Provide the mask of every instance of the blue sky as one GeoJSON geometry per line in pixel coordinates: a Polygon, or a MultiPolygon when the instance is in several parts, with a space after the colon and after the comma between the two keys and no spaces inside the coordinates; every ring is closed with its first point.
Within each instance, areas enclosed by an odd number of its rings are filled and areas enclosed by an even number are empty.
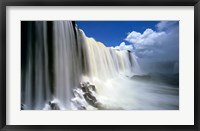
{"type": "MultiPolygon", "coordinates": [[[[132,30],[142,33],[148,28],[152,28],[150,29],[156,30],[156,25],[160,22],[158,21],[76,21],[76,23],[85,33],[88,37],[93,37],[94,39],[103,43],[107,46],[109,47],[112,46],[116,46],[123,42],[125,38],[126,38],[128,33],[134,31],[132,30]]],[[[125,43],[129,44],[128,42],[125,43]]]]}

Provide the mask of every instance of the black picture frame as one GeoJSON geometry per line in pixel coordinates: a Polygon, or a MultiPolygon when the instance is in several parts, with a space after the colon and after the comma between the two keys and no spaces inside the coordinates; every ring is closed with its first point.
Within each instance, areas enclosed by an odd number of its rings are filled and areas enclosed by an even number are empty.
{"type": "Polygon", "coordinates": [[[47,131],[54,130],[56,131],[61,130],[73,131],[86,130],[115,130],[148,131],[161,131],[159,130],[168,131],[196,131],[200,129],[199,126],[200,120],[199,122],[200,115],[199,111],[200,107],[199,101],[200,97],[199,82],[198,78],[199,70],[199,62],[198,58],[199,54],[199,42],[200,36],[199,32],[200,28],[200,0],[122,0],[80,0],[0,0],[0,41],[1,39],[0,46],[0,129],[5,131],[9,130],[15,131],[15,130],[19,131],[26,130],[49,130],[47,131]],[[194,85],[195,83],[194,90],[194,125],[114,125],[64,125],[60,126],[56,125],[15,125],[7,125],[6,122],[6,63],[6,7],[9,6],[193,6],[194,8],[194,59],[195,57],[194,67],[195,71],[194,76],[194,85]]]}

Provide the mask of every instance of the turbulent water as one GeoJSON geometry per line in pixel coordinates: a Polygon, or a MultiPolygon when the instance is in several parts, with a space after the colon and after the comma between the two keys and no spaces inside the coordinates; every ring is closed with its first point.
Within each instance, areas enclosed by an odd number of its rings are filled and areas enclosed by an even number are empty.
{"type": "Polygon", "coordinates": [[[151,82],[144,80],[137,80],[132,77],[143,74],[137,61],[137,58],[133,52],[125,50],[117,50],[113,48],[106,47],[103,43],[95,41],[93,38],[88,38],[81,29],[78,28],[73,22],[67,21],[59,21],[49,22],[45,21],[27,22],[23,21],[22,25],[22,86],[21,109],[28,110],[96,110],[100,109],[107,110],[118,109],[116,110],[147,109],[178,109],[179,100],[178,99],[178,89],[166,84],[160,84],[156,82],[151,82]]]}

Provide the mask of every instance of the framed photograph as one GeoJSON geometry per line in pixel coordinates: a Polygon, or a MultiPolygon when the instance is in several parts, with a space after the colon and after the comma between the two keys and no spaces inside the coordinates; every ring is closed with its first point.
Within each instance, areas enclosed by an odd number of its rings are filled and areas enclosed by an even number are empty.
{"type": "Polygon", "coordinates": [[[185,130],[192,131],[199,130],[199,104],[198,76],[199,22],[199,13],[200,4],[199,0],[186,0],[182,1],[176,0],[172,1],[168,0],[161,1],[155,0],[124,0],[123,2],[119,0],[98,1],[86,0],[44,0],[8,0],[0,2],[1,7],[0,23],[1,53],[0,58],[1,68],[0,73],[1,77],[0,84],[1,99],[0,103],[1,107],[0,118],[1,130],[120,130],[185,130]]]}

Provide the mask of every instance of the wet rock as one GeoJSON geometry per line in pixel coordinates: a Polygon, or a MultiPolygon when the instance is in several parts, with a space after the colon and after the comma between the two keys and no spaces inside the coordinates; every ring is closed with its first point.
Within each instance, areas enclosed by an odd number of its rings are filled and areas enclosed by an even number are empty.
{"type": "Polygon", "coordinates": [[[82,110],[86,110],[86,107],[84,106],[80,106],[80,108],[78,109],[82,110]]]}
{"type": "Polygon", "coordinates": [[[88,82],[83,82],[81,83],[80,83],[82,91],[84,92],[84,95],[83,95],[86,101],[91,105],[95,107],[97,107],[97,103],[96,105],[97,101],[97,100],[95,96],[94,96],[92,91],[93,91],[97,92],[96,91],[95,85],[91,84],[88,82]]]}
{"type": "Polygon", "coordinates": [[[83,92],[88,92],[86,93],[93,91],[97,92],[96,91],[95,85],[92,84],[88,82],[81,82],[80,84],[81,86],[81,90],[82,88],[83,92]]]}
{"type": "Polygon", "coordinates": [[[51,101],[48,102],[50,103],[48,103],[50,107],[51,110],[60,110],[60,109],[59,105],[55,102],[51,101]]]}
{"type": "Polygon", "coordinates": [[[21,104],[21,110],[25,110],[26,109],[26,105],[25,104],[21,104]]]}
{"type": "Polygon", "coordinates": [[[95,85],[91,85],[91,83],[88,87],[90,90],[91,88],[91,90],[96,92],[96,90],[95,85]]]}
{"type": "MultiPolygon", "coordinates": [[[[110,110],[114,109],[116,110],[120,110],[123,108],[117,107],[110,107],[102,103],[97,100],[94,94],[95,91],[96,93],[96,89],[95,85],[92,84],[88,82],[82,82],[80,83],[81,87],[81,88],[84,94],[83,95],[86,102],[92,106],[98,109],[99,110],[110,110]]],[[[81,108],[84,109],[84,108],[85,107],[81,108]]]]}
{"type": "Polygon", "coordinates": [[[84,96],[85,100],[91,105],[96,107],[95,104],[97,101],[97,100],[93,95],[89,93],[85,93],[84,96]]]}

